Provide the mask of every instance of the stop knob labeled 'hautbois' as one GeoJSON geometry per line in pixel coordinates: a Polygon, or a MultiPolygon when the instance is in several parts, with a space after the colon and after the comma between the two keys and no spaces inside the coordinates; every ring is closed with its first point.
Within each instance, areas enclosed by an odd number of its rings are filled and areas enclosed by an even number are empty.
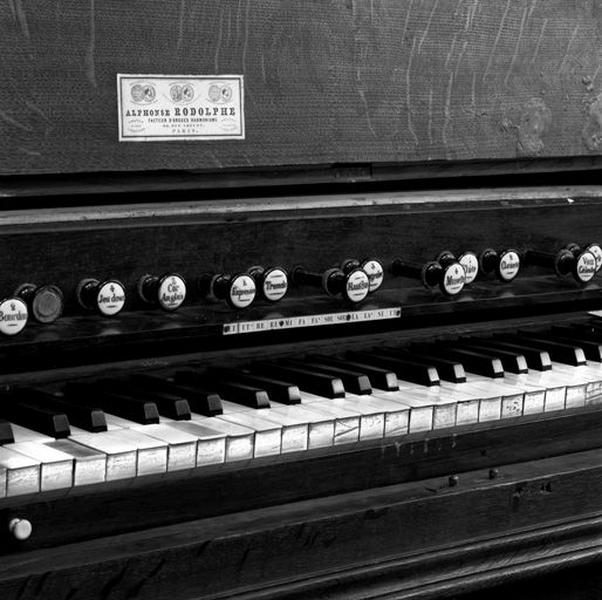
{"type": "Polygon", "coordinates": [[[355,269],[361,269],[368,275],[369,283],[369,293],[371,294],[377,291],[381,287],[384,280],[384,269],[381,262],[373,258],[368,258],[361,261],[354,259],[347,259],[341,263],[341,269],[344,273],[348,273],[355,269]]]}
{"type": "Polygon", "coordinates": [[[126,300],[126,294],[123,284],[117,280],[113,280],[99,281],[95,279],[83,279],[78,285],[76,291],[76,296],[80,305],[87,310],[93,310],[104,316],[115,316],[124,308],[126,300]]]}
{"type": "Polygon", "coordinates": [[[517,250],[512,249],[508,249],[498,252],[491,248],[487,248],[481,254],[479,258],[480,271],[485,274],[495,273],[496,278],[503,283],[509,283],[515,279],[520,272],[521,264],[521,258],[517,250]]]}
{"type": "Polygon", "coordinates": [[[27,305],[30,313],[36,321],[47,324],[55,321],[61,316],[64,306],[64,299],[62,291],[56,285],[46,285],[38,286],[28,283],[20,285],[15,292],[15,296],[21,298],[27,305]]]}
{"type": "Polygon", "coordinates": [[[21,332],[27,324],[28,318],[28,308],[24,301],[16,297],[11,297],[0,300],[0,333],[5,335],[12,336],[21,332]]]}
{"type": "Polygon", "coordinates": [[[174,311],[178,309],[186,299],[186,284],[183,278],[179,275],[175,273],[168,273],[160,277],[151,275],[145,275],[139,280],[137,288],[139,296],[145,303],[160,306],[163,310],[170,311],[174,311]]]}
{"type": "Polygon", "coordinates": [[[297,285],[305,285],[320,288],[328,295],[333,296],[340,295],[347,301],[354,304],[363,301],[367,296],[369,292],[370,286],[369,278],[365,271],[359,268],[352,269],[347,273],[343,272],[340,268],[332,268],[320,273],[310,271],[301,266],[293,268],[292,275],[293,282],[297,285]]]}
{"type": "Polygon", "coordinates": [[[248,270],[248,274],[255,280],[257,290],[261,298],[269,302],[278,302],[287,294],[289,285],[288,275],[285,269],[281,267],[273,267],[266,269],[261,266],[253,266],[248,270]]]}
{"type": "Polygon", "coordinates": [[[257,290],[255,281],[251,275],[244,273],[233,275],[223,273],[219,274],[205,274],[200,277],[198,281],[199,290],[209,301],[225,300],[230,307],[236,309],[241,309],[249,307],[254,301],[256,296],[257,290]]]}

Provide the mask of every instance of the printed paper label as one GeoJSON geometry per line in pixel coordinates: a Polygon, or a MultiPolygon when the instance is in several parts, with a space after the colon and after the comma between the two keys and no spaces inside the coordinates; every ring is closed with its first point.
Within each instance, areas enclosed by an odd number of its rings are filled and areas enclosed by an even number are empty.
{"type": "Polygon", "coordinates": [[[119,120],[119,141],[156,141],[244,139],[244,92],[243,75],[199,76],[143,75],[117,74],[119,120]]]}

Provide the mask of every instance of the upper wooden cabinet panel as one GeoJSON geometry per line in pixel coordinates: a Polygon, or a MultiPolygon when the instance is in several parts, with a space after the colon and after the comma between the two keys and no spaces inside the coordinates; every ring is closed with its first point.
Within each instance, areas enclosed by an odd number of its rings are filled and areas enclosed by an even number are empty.
{"type": "Polygon", "coordinates": [[[412,163],[596,155],[602,146],[602,3],[590,0],[205,0],[8,0],[0,4],[0,174],[173,169],[247,168],[257,166],[350,163],[412,163]],[[184,75],[244,75],[246,136],[244,140],[181,142],[118,143],[117,73],[184,75]]]}

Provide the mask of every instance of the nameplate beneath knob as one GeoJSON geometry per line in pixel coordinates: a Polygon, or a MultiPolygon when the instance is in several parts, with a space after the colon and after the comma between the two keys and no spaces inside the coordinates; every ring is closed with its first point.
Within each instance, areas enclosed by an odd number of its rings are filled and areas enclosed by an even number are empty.
{"type": "Polygon", "coordinates": [[[266,332],[270,331],[308,327],[351,324],[355,324],[363,322],[401,318],[401,307],[389,308],[377,309],[310,315],[304,316],[286,317],[252,321],[236,322],[224,324],[222,331],[223,335],[266,332]]]}

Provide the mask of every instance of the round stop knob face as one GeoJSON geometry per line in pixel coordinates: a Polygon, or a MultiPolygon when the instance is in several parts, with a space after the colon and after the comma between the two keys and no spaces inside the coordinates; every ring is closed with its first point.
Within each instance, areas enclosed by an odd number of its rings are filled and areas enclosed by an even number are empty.
{"type": "Polygon", "coordinates": [[[479,262],[477,257],[474,253],[470,252],[466,252],[459,257],[458,261],[464,269],[465,273],[465,284],[471,284],[475,280],[478,274],[479,266],[479,262]]]}
{"type": "Polygon", "coordinates": [[[162,278],[157,289],[157,299],[162,309],[169,311],[173,311],[179,308],[186,298],[186,283],[181,277],[175,274],[171,274],[162,278]]]}
{"type": "Polygon", "coordinates": [[[589,252],[595,256],[596,262],[596,271],[599,271],[602,267],[602,247],[598,244],[590,244],[585,250],[589,252]]]}
{"type": "Polygon", "coordinates": [[[231,306],[235,308],[245,308],[252,304],[256,295],[256,287],[254,279],[250,275],[244,274],[236,276],[231,280],[228,295],[228,301],[231,306]]]}
{"type": "Polygon", "coordinates": [[[363,269],[357,269],[347,275],[343,292],[344,297],[351,302],[356,303],[360,302],[366,298],[370,290],[370,286],[369,277],[363,269]]]}
{"type": "Polygon", "coordinates": [[[9,530],[12,535],[16,540],[21,541],[27,540],[31,536],[32,530],[32,525],[30,521],[26,519],[14,518],[9,523],[9,530]]]}
{"type": "Polygon", "coordinates": [[[26,325],[28,320],[28,311],[26,303],[18,298],[8,298],[0,301],[0,333],[11,336],[20,333],[26,325]]]}
{"type": "Polygon", "coordinates": [[[63,295],[60,289],[53,285],[43,285],[36,291],[31,303],[31,307],[34,318],[41,323],[51,323],[58,319],[62,313],[64,304],[63,295]]]}
{"type": "Polygon", "coordinates": [[[286,294],[288,290],[288,277],[286,272],[280,268],[274,268],[267,271],[264,275],[262,286],[262,293],[265,299],[272,302],[276,302],[282,299],[286,294]]]}
{"type": "Polygon", "coordinates": [[[465,285],[466,279],[463,267],[458,263],[453,263],[444,270],[441,285],[442,290],[449,296],[454,296],[460,293],[465,285]]]}
{"type": "Polygon", "coordinates": [[[596,273],[597,269],[597,265],[595,256],[591,252],[587,251],[578,256],[575,267],[575,276],[578,281],[582,283],[586,283],[592,280],[596,273]]]}
{"type": "Polygon", "coordinates": [[[100,313],[106,316],[112,316],[118,314],[123,308],[125,304],[126,295],[122,284],[116,281],[108,281],[99,286],[96,298],[97,307],[100,313]]]}
{"type": "Polygon", "coordinates": [[[373,293],[381,287],[384,279],[384,270],[382,264],[376,260],[367,260],[362,264],[362,268],[368,276],[369,282],[369,293],[373,293]]]}
{"type": "Polygon", "coordinates": [[[505,282],[510,282],[517,276],[520,270],[520,257],[516,251],[506,251],[501,254],[498,270],[498,274],[500,279],[505,282]]]}

